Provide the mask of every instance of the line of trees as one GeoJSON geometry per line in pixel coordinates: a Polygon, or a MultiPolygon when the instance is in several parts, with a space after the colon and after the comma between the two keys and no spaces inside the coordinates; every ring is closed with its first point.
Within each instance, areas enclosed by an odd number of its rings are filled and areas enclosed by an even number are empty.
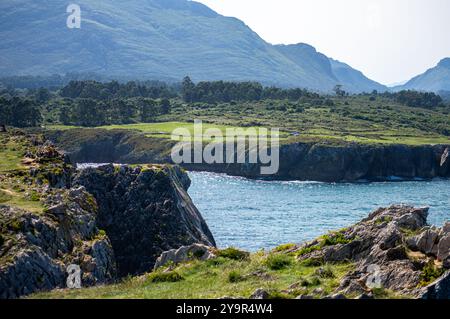
{"type": "Polygon", "coordinates": [[[142,83],[131,81],[123,84],[116,81],[113,81],[105,83],[94,81],[71,81],[70,83],[62,88],[60,94],[62,97],[73,98],[87,98],[97,100],[109,100],[119,98],[133,98],[138,97],[158,99],[159,98],[172,98],[177,96],[178,94],[175,89],[162,82],[148,82],[142,83]]]}
{"type": "Polygon", "coordinates": [[[171,105],[169,99],[154,100],[154,99],[138,97],[129,99],[120,98],[112,99],[107,101],[97,100],[89,98],[69,99],[64,99],[63,104],[56,108],[60,108],[59,120],[62,124],[67,125],[85,126],[89,127],[116,124],[126,124],[134,122],[154,122],[157,116],[170,113],[171,105]]]}
{"type": "MultiPolygon", "coordinates": [[[[432,92],[422,92],[411,90],[403,90],[398,92],[393,93],[387,92],[380,94],[383,96],[388,97],[393,99],[397,102],[404,105],[411,107],[430,108],[434,108],[440,106],[445,107],[443,100],[440,95],[438,95],[432,92]]],[[[375,91],[371,94],[375,95],[378,93],[375,91]]]]}
{"type": "Polygon", "coordinates": [[[182,97],[185,102],[199,102],[212,103],[238,101],[257,101],[267,99],[272,99],[283,100],[281,99],[298,100],[301,98],[307,98],[316,99],[321,98],[319,94],[311,92],[305,89],[296,88],[294,89],[285,89],[273,87],[263,87],[259,82],[245,82],[205,81],[194,84],[189,77],[184,77],[182,84],[182,97]]]}

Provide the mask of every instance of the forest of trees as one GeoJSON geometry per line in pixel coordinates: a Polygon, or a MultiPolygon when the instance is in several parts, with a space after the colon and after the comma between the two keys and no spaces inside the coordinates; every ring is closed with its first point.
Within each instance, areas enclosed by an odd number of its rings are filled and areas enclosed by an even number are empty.
{"type": "MultiPolygon", "coordinates": [[[[138,82],[134,81],[123,83],[117,81],[103,82],[88,80],[74,80],[57,89],[33,86],[32,78],[9,78],[10,84],[18,80],[20,85],[28,85],[29,89],[18,89],[0,84],[0,125],[7,125],[21,127],[41,125],[43,112],[56,112],[57,116],[57,122],[67,125],[86,126],[97,126],[115,124],[126,124],[136,122],[154,122],[158,116],[170,113],[172,105],[177,99],[181,99],[186,103],[203,103],[207,104],[247,102],[266,100],[285,100],[296,101],[314,106],[333,106],[335,102],[330,95],[322,95],[303,89],[285,89],[273,87],[266,87],[256,82],[233,82],[217,81],[193,83],[189,77],[185,77],[180,85],[171,85],[157,81],[138,82]]],[[[412,107],[431,108],[444,106],[442,98],[434,93],[411,91],[392,92],[379,93],[375,91],[368,94],[373,101],[379,96],[391,99],[398,103],[412,107]]],[[[45,78],[46,83],[51,84],[63,83],[61,77],[45,78]]],[[[340,98],[345,98],[347,94],[342,87],[336,87],[335,94],[340,98]]]]}
{"type": "Polygon", "coordinates": [[[139,122],[154,122],[157,116],[169,113],[171,105],[168,99],[155,100],[148,98],[140,98],[129,98],[131,99],[119,98],[111,99],[106,101],[89,98],[69,99],[65,99],[59,104],[60,112],[59,119],[62,124],[67,125],[88,126],[86,127],[116,124],[126,124],[138,121],[139,122]]]}
{"type": "Polygon", "coordinates": [[[116,81],[105,83],[94,81],[72,81],[61,89],[60,94],[62,97],[75,98],[88,98],[98,100],[109,100],[119,98],[129,98],[140,97],[157,99],[155,98],[172,98],[177,96],[178,92],[173,88],[162,82],[147,82],[141,83],[133,81],[122,84],[116,81]]]}
{"type": "Polygon", "coordinates": [[[393,98],[397,102],[404,105],[411,107],[432,108],[440,106],[444,106],[442,98],[438,95],[434,93],[430,92],[421,92],[410,90],[404,90],[399,92],[393,93],[383,93],[383,95],[393,98]]]}
{"type": "Polygon", "coordinates": [[[15,97],[8,99],[4,97],[0,97],[0,126],[7,125],[18,127],[34,127],[39,125],[42,121],[42,117],[38,106],[35,101],[25,98],[15,97]]]}

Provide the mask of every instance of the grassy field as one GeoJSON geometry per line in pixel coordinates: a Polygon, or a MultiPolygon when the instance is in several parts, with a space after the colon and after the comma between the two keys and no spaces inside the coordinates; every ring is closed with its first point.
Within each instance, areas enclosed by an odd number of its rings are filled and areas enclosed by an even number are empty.
{"type": "Polygon", "coordinates": [[[213,299],[223,297],[249,297],[257,288],[262,288],[268,291],[272,298],[294,298],[300,294],[323,295],[330,294],[339,284],[341,278],[354,267],[351,263],[322,266],[329,271],[326,277],[315,274],[319,266],[310,266],[304,263],[297,262],[293,256],[283,253],[265,253],[261,251],[244,260],[235,260],[228,258],[220,257],[206,261],[194,261],[179,265],[169,272],[161,270],[138,277],[126,279],[119,284],[74,290],[59,290],[33,295],[32,298],[113,298],[122,299],[127,298],[166,299],[200,298],[213,299]]]}
{"type": "Polygon", "coordinates": [[[0,134],[0,204],[4,204],[23,209],[33,212],[38,213],[42,212],[44,208],[39,199],[38,194],[32,191],[30,187],[24,183],[23,178],[30,167],[25,160],[24,156],[29,146],[27,141],[21,136],[12,136],[8,134],[0,134]]]}
{"type": "MultiPolygon", "coordinates": [[[[379,96],[374,100],[367,96],[351,96],[343,98],[333,98],[334,106],[316,106],[300,102],[266,100],[268,101],[213,104],[198,103],[188,104],[173,99],[171,113],[155,119],[156,123],[142,123],[106,126],[107,129],[128,129],[137,130],[153,137],[170,138],[172,131],[177,128],[186,128],[193,134],[193,123],[195,119],[203,121],[204,130],[211,128],[217,128],[224,132],[228,128],[280,128],[280,142],[287,143],[302,141],[322,141],[353,142],[369,144],[403,144],[412,145],[435,144],[450,144],[450,110],[446,108],[425,109],[409,107],[396,103],[390,99],[379,96]]],[[[50,129],[69,129],[73,126],[49,125],[50,129]]]]}

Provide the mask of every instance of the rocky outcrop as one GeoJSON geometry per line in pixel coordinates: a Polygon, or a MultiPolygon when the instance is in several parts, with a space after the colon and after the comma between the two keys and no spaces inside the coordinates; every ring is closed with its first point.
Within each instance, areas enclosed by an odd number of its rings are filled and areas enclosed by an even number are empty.
{"type": "Polygon", "coordinates": [[[90,195],[82,188],[58,193],[58,198],[49,198],[48,202],[56,201],[60,205],[51,207],[45,214],[39,215],[15,208],[6,206],[0,206],[0,213],[1,231],[4,242],[0,248],[0,298],[14,298],[41,290],[49,290],[57,287],[66,288],[67,267],[72,264],[80,266],[81,272],[81,280],[84,286],[108,283],[115,279],[116,269],[113,251],[108,237],[96,227],[96,207],[90,195]]]}
{"type": "Polygon", "coordinates": [[[168,251],[163,252],[159,258],[155,261],[154,270],[167,265],[176,265],[184,262],[188,262],[194,260],[206,260],[211,259],[215,257],[212,246],[210,247],[200,244],[195,244],[188,246],[183,246],[177,249],[173,249],[168,251]]]}
{"type": "Polygon", "coordinates": [[[83,287],[113,282],[122,276],[151,271],[158,256],[164,251],[196,243],[215,246],[214,239],[202,217],[186,193],[190,183],[189,176],[178,167],[166,166],[117,166],[109,165],[98,168],[89,168],[76,173],[66,157],[52,145],[39,137],[16,132],[9,142],[19,143],[16,149],[27,148],[19,168],[0,175],[0,192],[7,201],[0,205],[0,298],[15,298],[38,291],[67,287],[70,269],[79,270],[80,280],[83,287]],[[22,200],[9,203],[13,195],[22,200]]]}
{"type": "Polygon", "coordinates": [[[421,297],[429,297],[450,298],[448,294],[448,280],[441,276],[445,270],[449,269],[449,265],[443,262],[448,258],[450,247],[448,240],[448,224],[441,228],[431,227],[426,224],[428,213],[428,208],[416,208],[405,206],[393,206],[375,211],[367,218],[349,228],[329,234],[317,240],[302,245],[296,249],[299,261],[310,260],[316,260],[322,263],[351,262],[356,264],[355,270],[344,277],[337,292],[352,296],[370,293],[373,288],[382,288],[390,290],[402,295],[421,297]],[[436,279],[440,276],[441,280],[425,288],[422,288],[436,279]]]}
{"type": "MultiPolygon", "coordinates": [[[[190,170],[208,171],[252,178],[267,178],[279,180],[305,180],[331,182],[357,181],[362,180],[372,181],[430,179],[437,177],[450,177],[450,165],[449,146],[439,145],[410,146],[406,145],[366,145],[353,143],[339,144],[333,144],[326,142],[319,143],[297,143],[282,145],[280,149],[280,168],[277,174],[269,176],[261,176],[260,164],[187,164],[183,166],[190,170]]],[[[110,162],[134,164],[139,163],[171,163],[170,151],[175,142],[165,139],[148,137],[138,132],[122,130],[78,129],[72,130],[47,132],[48,137],[68,153],[74,162],[92,162],[101,163],[110,162]]]]}
{"type": "Polygon", "coordinates": [[[216,246],[213,237],[201,215],[192,202],[187,193],[190,181],[186,174],[176,167],[161,166],[145,167],[138,167],[106,165],[98,168],[90,168],[80,171],[74,179],[74,184],[84,186],[95,198],[99,207],[97,220],[99,227],[105,230],[112,243],[118,266],[119,275],[138,274],[151,270],[162,252],[185,245],[199,243],[211,246],[216,246]]]}

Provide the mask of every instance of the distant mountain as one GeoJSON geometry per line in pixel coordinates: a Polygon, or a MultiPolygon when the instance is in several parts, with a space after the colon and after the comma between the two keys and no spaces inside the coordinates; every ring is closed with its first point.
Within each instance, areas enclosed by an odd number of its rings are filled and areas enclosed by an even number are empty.
{"type": "Polygon", "coordinates": [[[367,78],[363,73],[359,71],[354,69],[346,64],[330,58],[331,67],[333,73],[339,82],[343,84],[345,90],[352,92],[371,92],[376,89],[379,92],[384,92],[389,89],[385,86],[367,78]]]}
{"type": "Polygon", "coordinates": [[[450,58],[445,58],[438,63],[438,65],[428,70],[424,73],[415,77],[402,86],[398,86],[392,89],[397,90],[414,90],[435,92],[437,93],[442,92],[446,92],[450,91],[450,58]]]}
{"type": "Polygon", "coordinates": [[[254,80],[270,85],[303,87],[328,92],[339,82],[350,91],[368,91],[379,88],[379,84],[369,80],[355,70],[330,66],[326,57],[308,45],[273,46],[262,39],[239,19],[222,16],[202,4],[185,0],[76,0],[81,9],[81,29],[69,29],[66,25],[66,2],[58,0],[41,1],[29,0],[0,1],[0,72],[1,76],[14,75],[43,75],[73,73],[93,73],[110,77],[146,79],[179,80],[187,74],[194,80],[254,80]]]}

